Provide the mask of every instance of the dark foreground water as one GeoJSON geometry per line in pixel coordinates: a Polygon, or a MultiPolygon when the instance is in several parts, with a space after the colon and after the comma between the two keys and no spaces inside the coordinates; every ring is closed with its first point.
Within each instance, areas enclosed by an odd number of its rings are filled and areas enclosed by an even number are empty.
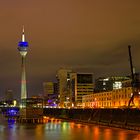
{"type": "Polygon", "coordinates": [[[72,122],[58,121],[49,122],[44,124],[23,124],[15,123],[12,121],[7,122],[5,121],[0,121],[0,140],[140,140],[140,132],[137,132],[125,130],[114,128],[110,128],[101,126],[93,125],[85,125],[72,122]]]}

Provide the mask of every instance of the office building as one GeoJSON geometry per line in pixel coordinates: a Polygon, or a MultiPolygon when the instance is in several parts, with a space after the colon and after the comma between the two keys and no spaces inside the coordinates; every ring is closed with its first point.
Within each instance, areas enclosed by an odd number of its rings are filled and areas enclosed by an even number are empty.
{"type": "Polygon", "coordinates": [[[70,89],[70,93],[71,97],[70,98],[72,102],[73,104],[74,102],[74,106],[79,107],[83,106],[82,105],[82,98],[84,95],[88,95],[93,94],[93,74],[89,73],[71,73],[70,76],[70,82],[71,84],[70,89]]]}
{"type": "Polygon", "coordinates": [[[103,78],[99,78],[95,80],[95,87],[94,91],[96,92],[111,91],[115,89],[121,89],[123,86],[124,85],[123,82],[126,81],[130,80],[130,77],[119,77],[115,76],[117,77],[111,77],[103,78]]]}
{"type": "Polygon", "coordinates": [[[58,87],[58,92],[59,106],[62,107],[67,107],[70,102],[69,100],[70,96],[70,73],[73,71],[70,69],[59,69],[57,72],[56,79],[57,77],[58,87]]]}

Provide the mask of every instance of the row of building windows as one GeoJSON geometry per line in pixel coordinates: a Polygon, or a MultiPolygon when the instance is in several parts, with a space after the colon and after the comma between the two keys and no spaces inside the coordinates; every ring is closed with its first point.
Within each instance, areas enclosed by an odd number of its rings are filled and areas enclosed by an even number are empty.
{"type": "Polygon", "coordinates": [[[86,96],[86,98],[83,97],[83,101],[87,102],[92,101],[98,100],[101,101],[110,100],[114,100],[119,99],[117,100],[122,99],[126,99],[131,97],[131,93],[125,94],[122,93],[122,94],[110,96],[106,95],[107,96],[103,95],[102,97],[92,96],[86,96]]]}
{"type": "Polygon", "coordinates": [[[120,106],[127,106],[128,105],[128,101],[123,101],[125,102],[101,102],[93,103],[89,102],[91,103],[86,103],[85,106],[94,107],[112,107],[113,105],[113,107],[117,106],[115,107],[120,106]]]}
{"type": "MultiPolygon", "coordinates": [[[[126,101],[122,101],[116,102],[117,101],[111,102],[93,102],[85,103],[85,106],[90,107],[116,107],[120,106],[125,107],[123,106],[128,106],[129,101],[125,100],[126,101]]],[[[138,104],[140,104],[140,101],[138,101],[138,104]]]]}
{"type": "Polygon", "coordinates": [[[83,96],[82,100],[83,106],[98,107],[107,107],[105,106],[110,107],[108,106],[113,107],[124,106],[128,105],[128,103],[131,97],[132,88],[131,87],[127,87],[129,88],[126,88],[115,90],[108,92],[96,93],[95,95],[95,93],[91,95],[87,95],[83,96]]]}

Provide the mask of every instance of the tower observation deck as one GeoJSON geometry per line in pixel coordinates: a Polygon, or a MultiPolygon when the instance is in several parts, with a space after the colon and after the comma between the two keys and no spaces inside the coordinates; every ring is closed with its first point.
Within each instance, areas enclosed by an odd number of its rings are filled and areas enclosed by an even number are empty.
{"type": "Polygon", "coordinates": [[[26,99],[27,98],[27,94],[26,81],[26,74],[25,63],[25,59],[27,54],[28,46],[28,42],[25,41],[24,26],[23,28],[22,35],[22,39],[18,44],[18,51],[20,52],[22,60],[21,63],[21,67],[22,71],[21,76],[21,99],[26,99]]]}

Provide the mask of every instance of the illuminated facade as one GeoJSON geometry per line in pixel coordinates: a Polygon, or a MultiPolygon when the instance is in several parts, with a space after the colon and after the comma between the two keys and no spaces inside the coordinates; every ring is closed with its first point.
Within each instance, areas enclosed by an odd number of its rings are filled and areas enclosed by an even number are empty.
{"type": "Polygon", "coordinates": [[[72,101],[75,105],[77,107],[81,107],[82,105],[82,98],[84,95],[88,95],[93,94],[93,74],[89,73],[71,73],[70,75],[70,79],[71,83],[70,81],[71,84],[70,93],[72,101]]]}
{"type": "Polygon", "coordinates": [[[25,41],[24,27],[23,26],[22,39],[23,40],[18,43],[18,51],[20,52],[22,60],[22,64],[21,65],[22,69],[21,80],[21,99],[26,99],[27,97],[26,81],[26,77],[25,64],[25,60],[27,53],[28,46],[28,42],[25,41]]]}
{"type": "Polygon", "coordinates": [[[72,107],[76,106],[77,107],[81,107],[82,105],[82,96],[85,95],[92,94],[93,92],[93,74],[89,73],[78,73],[71,71],[73,70],[67,69],[59,69],[57,73],[58,87],[58,93],[59,107],[72,107]]]}
{"type": "Polygon", "coordinates": [[[95,92],[96,92],[111,91],[115,89],[121,89],[123,86],[123,81],[130,80],[130,78],[128,77],[108,77],[106,78],[99,78],[95,80],[95,92]]]}
{"type": "Polygon", "coordinates": [[[67,107],[70,101],[70,73],[73,71],[70,69],[59,69],[57,72],[58,89],[58,93],[59,105],[61,107],[67,107]]]}
{"type": "MultiPolygon", "coordinates": [[[[82,103],[84,108],[110,108],[127,107],[128,105],[128,103],[132,95],[132,87],[124,87],[124,88],[112,90],[112,91],[105,92],[95,93],[91,95],[87,95],[83,96],[82,103]]],[[[136,99],[135,102],[135,107],[140,107],[140,99],[136,99]]]]}

